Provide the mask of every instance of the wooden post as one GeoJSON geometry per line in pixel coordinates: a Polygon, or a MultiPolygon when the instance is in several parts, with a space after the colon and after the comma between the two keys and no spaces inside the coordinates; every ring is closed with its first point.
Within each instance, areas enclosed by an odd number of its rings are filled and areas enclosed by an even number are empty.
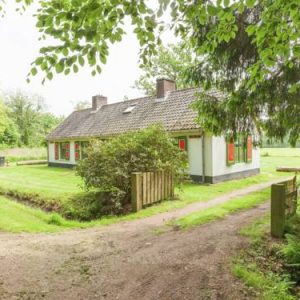
{"type": "Polygon", "coordinates": [[[147,173],[142,173],[143,187],[143,196],[142,194],[143,199],[142,201],[143,205],[146,205],[147,201],[147,173]]]}
{"type": "Polygon", "coordinates": [[[155,202],[155,177],[154,172],[151,172],[151,178],[150,176],[151,180],[150,178],[151,184],[151,200],[150,202],[151,204],[155,202]]]}
{"type": "Polygon", "coordinates": [[[141,173],[132,173],[131,179],[132,181],[132,194],[131,198],[132,202],[132,209],[135,213],[136,212],[142,209],[142,200],[141,177],[141,173]]]}
{"type": "Polygon", "coordinates": [[[158,201],[161,201],[162,199],[161,189],[162,181],[162,173],[163,172],[159,171],[157,173],[158,182],[157,183],[158,197],[158,201]]]}
{"type": "Polygon", "coordinates": [[[174,199],[175,193],[174,177],[174,176],[172,172],[170,173],[171,181],[171,198],[174,199]]]}
{"type": "Polygon", "coordinates": [[[284,232],[285,222],[285,208],[286,210],[285,203],[285,184],[273,184],[271,187],[271,232],[272,236],[279,238],[283,236],[284,232]]]}
{"type": "Polygon", "coordinates": [[[166,182],[165,183],[165,198],[168,199],[169,197],[169,192],[168,188],[169,184],[169,178],[168,174],[169,174],[167,170],[165,173],[166,182]]]}
{"type": "Polygon", "coordinates": [[[146,188],[146,204],[150,204],[151,202],[150,203],[151,199],[151,191],[150,193],[151,189],[150,174],[148,171],[146,174],[147,181],[146,188]]]}

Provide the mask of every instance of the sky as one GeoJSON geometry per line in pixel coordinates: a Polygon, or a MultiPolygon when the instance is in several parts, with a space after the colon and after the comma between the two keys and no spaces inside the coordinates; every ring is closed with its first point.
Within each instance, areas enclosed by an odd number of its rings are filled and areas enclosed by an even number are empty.
{"type": "MultiPolygon", "coordinates": [[[[23,16],[16,12],[14,4],[7,4],[6,7],[7,14],[4,18],[0,18],[0,35],[1,39],[0,52],[0,91],[5,93],[20,90],[30,94],[36,94],[40,95],[45,99],[48,110],[57,115],[67,115],[72,112],[74,103],[86,100],[91,101],[92,95],[101,94],[108,97],[108,103],[111,103],[124,100],[124,96],[131,98],[143,96],[143,92],[132,88],[134,82],[139,76],[142,73],[138,66],[138,60],[139,46],[137,40],[132,32],[129,23],[126,27],[128,33],[120,43],[111,46],[110,53],[107,64],[103,66],[103,70],[101,74],[94,77],[90,74],[92,70],[87,67],[82,68],[77,74],[61,75],[55,75],[53,81],[48,81],[43,85],[41,84],[42,76],[34,76],[29,84],[26,81],[26,76],[31,68],[31,62],[37,57],[41,44],[38,40],[39,35],[35,25],[35,20],[33,16],[34,8],[28,9],[23,16]]],[[[166,33],[164,38],[166,42],[174,42],[174,39],[170,33],[166,33]]]]}

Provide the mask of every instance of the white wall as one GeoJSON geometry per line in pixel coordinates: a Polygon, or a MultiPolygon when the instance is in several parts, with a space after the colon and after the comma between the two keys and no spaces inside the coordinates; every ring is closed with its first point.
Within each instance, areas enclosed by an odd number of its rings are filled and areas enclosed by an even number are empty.
{"type": "Polygon", "coordinates": [[[49,142],[48,145],[48,156],[49,154],[48,161],[51,163],[57,163],[74,165],[76,164],[75,159],[75,145],[74,141],[70,141],[70,160],[56,160],[55,157],[55,143],[49,142]]]}
{"type": "MultiPolygon", "coordinates": [[[[212,141],[212,176],[216,176],[234,173],[249,170],[256,169],[260,168],[260,153],[259,148],[253,148],[252,158],[252,162],[248,163],[236,163],[230,166],[227,166],[226,147],[226,142],[224,137],[217,137],[213,136],[215,137],[211,137],[212,141]]],[[[209,175],[211,174],[206,174],[209,175]]]]}
{"type": "Polygon", "coordinates": [[[202,175],[202,167],[203,169],[202,162],[202,141],[200,137],[194,138],[189,137],[188,140],[188,152],[189,168],[188,173],[191,175],[202,175]]]}

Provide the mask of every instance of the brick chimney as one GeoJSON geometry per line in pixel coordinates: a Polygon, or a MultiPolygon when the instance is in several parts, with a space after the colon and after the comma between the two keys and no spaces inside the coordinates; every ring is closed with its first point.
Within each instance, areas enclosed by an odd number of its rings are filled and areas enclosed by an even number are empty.
{"type": "Polygon", "coordinates": [[[176,90],[176,85],[175,81],[168,79],[160,78],[162,79],[157,79],[156,88],[157,98],[161,98],[165,97],[167,92],[171,92],[176,90]]]}
{"type": "Polygon", "coordinates": [[[107,97],[100,95],[96,95],[92,97],[92,110],[95,111],[101,108],[102,106],[107,104],[107,97]]]}

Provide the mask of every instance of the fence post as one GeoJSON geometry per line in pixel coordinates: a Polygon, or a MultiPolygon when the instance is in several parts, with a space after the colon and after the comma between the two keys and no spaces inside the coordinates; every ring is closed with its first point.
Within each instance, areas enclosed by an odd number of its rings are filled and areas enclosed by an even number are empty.
{"type": "Polygon", "coordinates": [[[285,221],[285,185],[283,184],[273,184],[271,187],[271,233],[273,237],[277,237],[278,238],[282,237],[284,233],[285,221]]]}
{"type": "Polygon", "coordinates": [[[132,194],[131,198],[132,202],[132,209],[135,213],[136,212],[142,209],[142,195],[141,180],[142,178],[141,173],[132,173],[131,179],[132,181],[132,190],[131,194],[132,194]]]}

